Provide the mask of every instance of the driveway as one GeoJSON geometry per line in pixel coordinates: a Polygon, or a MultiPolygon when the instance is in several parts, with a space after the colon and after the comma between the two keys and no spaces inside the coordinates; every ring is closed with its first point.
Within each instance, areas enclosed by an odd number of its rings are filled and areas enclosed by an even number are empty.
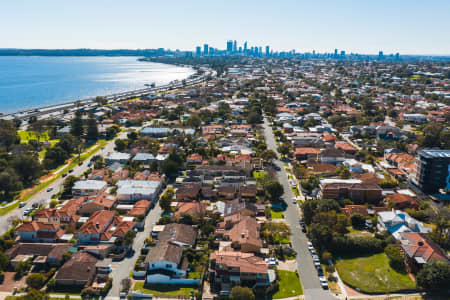
{"type": "Polygon", "coordinates": [[[134,268],[135,263],[137,259],[140,254],[140,251],[144,244],[145,239],[150,236],[152,227],[159,220],[161,213],[161,209],[158,203],[148,214],[145,220],[145,226],[144,231],[138,232],[134,240],[133,245],[133,249],[134,251],[132,257],[126,257],[121,261],[112,263],[112,271],[110,275],[113,280],[113,285],[111,289],[108,294],[108,297],[119,297],[121,282],[124,278],[128,278],[130,273],[134,268]]]}
{"type": "MultiPolygon", "coordinates": [[[[307,247],[307,236],[302,232],[298,222],[299,218],[298,208],[297,204],[293,204],[291,200],[295,198],[290,185],[282,162],[278,160],[273,162],[282,169],[277,172],[277,177],[284,189],[284,197],[288,206],[284,214],[287,223],[291,228],[291,242],[295,251],[297,252],[296,261],[306,300],[327,300],[336,299],[327,291],[323,290],[320,284],[315,266],[314,266],[312,258],[307,247]]],[[[269,149],[274,151],[279,155],[272,130],[266,118],[264,118],[264,133],[266,142],[269,149]]]]}

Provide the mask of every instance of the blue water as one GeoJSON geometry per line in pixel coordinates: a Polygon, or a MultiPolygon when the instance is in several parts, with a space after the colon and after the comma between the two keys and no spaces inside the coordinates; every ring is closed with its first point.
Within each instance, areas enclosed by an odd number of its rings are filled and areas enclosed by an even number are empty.
{"type": "Polygon", "coordinates": [[[144,84],[156,83],[156,85],[165,84],[177,79],[181,80],[194,73],[192,69],[156,63],[137,61],[137,57],[62,57],[16,56],[0,57],[0,112],[4,113],[44,106],[100,95],[104,95],[136,89],[145,88],[144,84]]]}

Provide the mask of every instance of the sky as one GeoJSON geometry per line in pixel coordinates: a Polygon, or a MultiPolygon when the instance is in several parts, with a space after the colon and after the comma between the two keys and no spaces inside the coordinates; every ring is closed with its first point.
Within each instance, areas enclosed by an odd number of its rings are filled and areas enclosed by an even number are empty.
{"type": "Polygon", "coordinates": [[[290,50],[294,49],[298,52],[333,52],[335,48],[351,53],[377,54],[381,49],[386,54],[398,52],[402,54],[450,54],[450,0],[293,0],[259,0],[224,0],[220,1],[186,0],[78,0],[74,1],[48,0],[2,0],[0,4],[0,48],[22,48],[59,49],[87,48],[106,49],[168,48],[193,51],[197,45],[208,44],[216,48],[225,49],[227,39],[237,40],[239,47],[246,39],[250,45],[269,46],[276,51],[290,50]]]}

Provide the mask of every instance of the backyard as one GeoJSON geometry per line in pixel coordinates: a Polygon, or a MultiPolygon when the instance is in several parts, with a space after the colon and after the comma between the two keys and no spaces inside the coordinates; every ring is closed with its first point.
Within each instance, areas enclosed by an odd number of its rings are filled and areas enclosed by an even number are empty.
{"type": "Polygon", "coordinates": [[[371,256],[341,259],[337,261],[336,266],[339,275],[344,282],[356,288],[359,288],[362,292],[377,293],[384,293],[416,288],[415,283],[408,274],[399,273],[391,268],[389,265],[387,256],[383,253],[379,253],[371,256]]]}
{"type": "Polygon", "coordinates": [[[279,279],[278,283],[279,287],[277,291],[273,295],[273,299],[279,299],[297,296],[303,294],[302,286],[300,280],[298,276],[295,272],[284,270],[277,270],[278,278],[279,279]]]}

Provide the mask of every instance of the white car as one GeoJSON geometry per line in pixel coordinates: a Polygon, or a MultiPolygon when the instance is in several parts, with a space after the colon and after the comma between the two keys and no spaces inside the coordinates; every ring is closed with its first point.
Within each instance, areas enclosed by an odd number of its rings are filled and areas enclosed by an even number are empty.
{"type": "Polygon", "coordinates": [[[307,243],[308,246],[313,246],[313,245],[309,240],[307,243]]]}
{"type": "Polygon", "coordinates": [[[314,261],[319,261],[319,257],[317,255],[313,254],[312,257],[314,261]]]}
{"type": "Polygon", "coordinates": [[[309,252],[310,250],[311,252],[315,250],[313,246],[312,245],[308,245],[309,252]]]}

